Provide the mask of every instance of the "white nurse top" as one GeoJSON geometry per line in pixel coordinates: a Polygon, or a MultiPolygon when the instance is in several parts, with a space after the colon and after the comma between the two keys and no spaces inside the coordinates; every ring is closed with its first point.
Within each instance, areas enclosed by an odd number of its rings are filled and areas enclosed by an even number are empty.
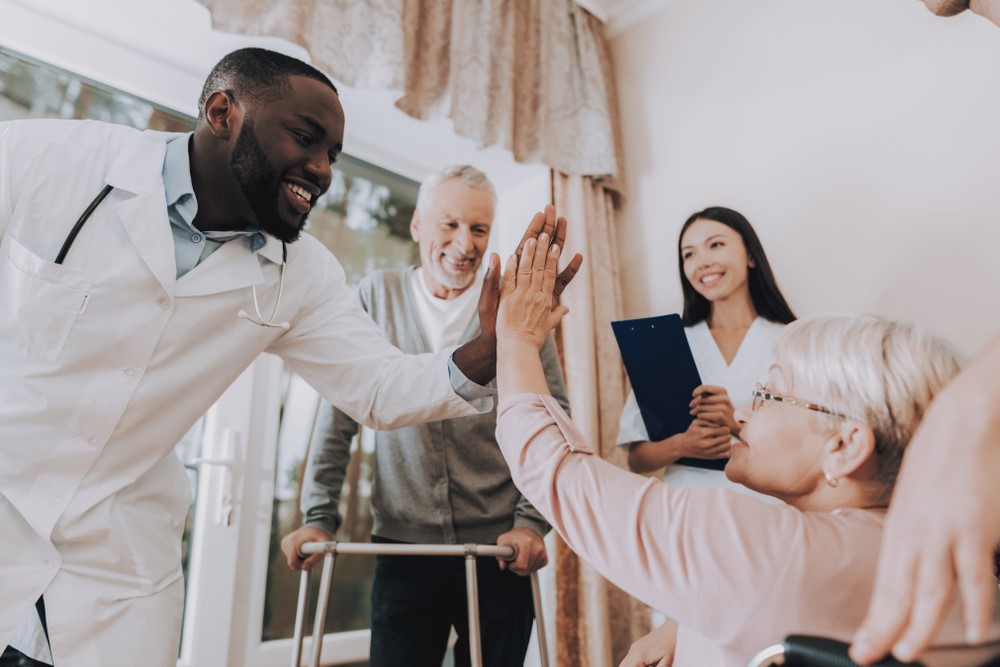
{"type": "MultiPolygon", "coordinates": [[[[773,360],[772,345],[784,325],[757,317],[749,328],[731,364],[727,364],[710,331],[706,320],[685,328],[685,333],[703,384],[718,386],[725,388],[734,407],[737,408],[751,402],[751,393],[756,383],[766,383],[773,360]]],[[[761,496],[740,485],[730,482],[722,471],[711,470],[679,465],[668,465],[663,479],[677,485],[689,487],[725,487],[752,494],[774,502],[773,498],[761,496]]],[[[649,440],[634,394],[630,391],[620,419],[617,442],[619,446],[630,447],[632,443],[649,440]]]]}

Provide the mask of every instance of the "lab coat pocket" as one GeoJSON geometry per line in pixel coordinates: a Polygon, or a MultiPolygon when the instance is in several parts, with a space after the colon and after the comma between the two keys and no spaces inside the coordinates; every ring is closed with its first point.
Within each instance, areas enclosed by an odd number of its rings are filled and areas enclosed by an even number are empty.
{"type": "Polygon", "coordinates": [[[181,559],[182,539],[188,508],[191,502],[191,483],[183,466],[175,455],[170,455],[158,463],[142,478],[118,494],[114,501],[113,508],[117,526],[127,548],[140,583],[138,595],[154,594],[164,589],[181,575],[181,559]]]}
{"type": "Polygon", "coordinates": [[[57,361],[76,319],[86,308],[93,275],[74,267],[69,267],[46,261],[37,256],[7,233],[0,243],[0,337],[12,342],[25,358],[53,363],[57,361]]]}

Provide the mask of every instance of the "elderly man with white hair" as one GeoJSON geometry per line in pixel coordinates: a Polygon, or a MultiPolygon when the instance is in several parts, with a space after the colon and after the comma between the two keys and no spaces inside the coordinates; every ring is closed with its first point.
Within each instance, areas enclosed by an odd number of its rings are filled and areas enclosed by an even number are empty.
{"type": "MultiPolygon", "coordinates": [[[[484,665],[509,667],[523,663],[534,618],[529,574],[548,562],[542,537],[549,529],[545,521],[517,490],[495,441],[496,411],[474,417],[441,421],[375,434],[375,483],[372,497],[374,542],[451,544],[492,543],[516,546],[518,556],[510,563],[481,558],[477,566],[484,665]]],[[[453,166],[431,175],[421,186],[410,230],[420,249],[421,266],[375,272],[364,279],[358,289],[362,305],[394,345],[407,352],[430,352],[457,345],[477,335],[479,324],[476,305],[484,277],[479,270],[486,252],[494,217],[496,193],[485,174],[472,166],[453,166]]],[[[468,664],[469,657],[464,565],[461,557],[379,556],[372,591],[371,666],[440,665],[446,650],[452,625],[460,638],[455,650],[456,665],[468,664]]],[[[342,524],[338,503],[357,423],[340,410],[330,409],[324,415],[326,435],[311,448],[302,495],[304,526],[285,537],[281,545],[292,568],[311,567],[319,558],[302,559],[298,548],[306,541],[328,541],[342,524]]],[[[568,407],[555,343],[550,336],[540,351],[548,387],[563,407],[568,407]]]]}

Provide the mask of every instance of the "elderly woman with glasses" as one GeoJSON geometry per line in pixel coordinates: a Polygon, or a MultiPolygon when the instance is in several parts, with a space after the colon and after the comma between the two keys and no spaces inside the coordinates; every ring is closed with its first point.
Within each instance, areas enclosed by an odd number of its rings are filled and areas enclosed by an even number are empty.
{"type": "MultiPolygon", "coordinates": [[[[957,356],[948,343],[913,326],[872,317],[816,319],[789,324],[775,341],[775,360],[765,384],[755,389],[753,406],[736,411],[743,428],[725,470],[729,479],[786,502],[779,506],[740,496],[728,489],[684,488],[624,471],[600,459],[548,392],[538,354],[541,343],[567,310],[550,301],[559,253],[542,237],[507,262],[498,320],[498,441],[518,487],[576,552],[619,587],[674,619],[672,654],[640,655],[635,647],[622,665],[675,665],[679,667],[742,667],[758,649],[792,634],[813,634],[848,641],[861,623],[872,588],[884,516],[904,449],[932,397],[960,370],[957,356]]],[[[926,658],[928,665],[971,666],[1000,651],[1000,645],[958,648],[964,641],[955,609],[926,658]]],[[[1000,609],[995,610],[991,639],[1000,640],[1000,609]]]]}

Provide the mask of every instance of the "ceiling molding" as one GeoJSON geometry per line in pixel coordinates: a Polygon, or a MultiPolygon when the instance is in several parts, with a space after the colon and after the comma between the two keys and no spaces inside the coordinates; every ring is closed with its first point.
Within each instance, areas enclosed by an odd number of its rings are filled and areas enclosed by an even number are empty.
{"type": "Polygon", "coordinates": [[[608,23],[608,13],[605,7],[605,5],[609,4],[609,0],[575,0],[576,4],[586,10],[603,23],[608,23]]]}
{"type": "Polygon", "coordinates": [[[605,23],[606,27],[605,33],[608,38],[612,38],[620,34],[641,21],[659,12],[678,0],[576,0],[577,4],[584,8],[600,20],[605,23]]]}

